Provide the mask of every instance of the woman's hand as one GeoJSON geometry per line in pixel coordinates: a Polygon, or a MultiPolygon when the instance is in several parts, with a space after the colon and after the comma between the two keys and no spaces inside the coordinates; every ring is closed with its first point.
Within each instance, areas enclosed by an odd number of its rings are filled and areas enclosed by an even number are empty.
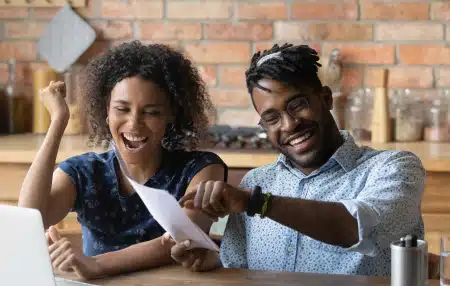
{"type": "Polygon", "coordinates": [[[191,242],[187,240],[180,243],[176,243],[170,236],[168,233],[163,235],[162,240],[163,245],[168,243],[172,244],[171,252],[171,256],[176,262],[180,264],[185,268],[189,269],[194,272],[203,272],[212,270],[216,268],[220,267],[220,260],[218,252],[206,249],[200,248],[196,248],[188,250],[191,242]]]}
{"type": "Polygon", "coordinates": [[[65,272],[73,272],[82,279],[87,280],[102,276],[102,269],[94,257],[84,256],[81,250],[73,246],[67,238],[61,238],[59,233],[55,227],[51,226],[49,229],[47,234],[49,243],[49,252],[52,264],[54,269],[64,273],[65,272]]]}
{"type": "Polygon", "coordinates": [[[65,83],[60,81],[57,82],[51,81],[49,85],[45,88],[41,89],[39,92],[39,96],[40,100],[49,112],[52,121],[61,120],[68,121],[70,116],[69,109],[67,104],[65,100],[66,92],[65,83]]]}

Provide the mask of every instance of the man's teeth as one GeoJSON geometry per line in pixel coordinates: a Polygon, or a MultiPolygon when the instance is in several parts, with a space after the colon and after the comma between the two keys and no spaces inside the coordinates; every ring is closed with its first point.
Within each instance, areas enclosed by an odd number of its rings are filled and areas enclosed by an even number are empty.
{"type": "Polygon", "coordinates": [[[312,135],[312,134],[313,133],[309,132],[305,134],[304,135],[294,139],[289,142],[289,144],[293,146],[296,145],[300,144],[309,139],[312,135]]]}
{"type": "Polygon", "coordinates": [[[146,139],[148,137],[142,136],[140,137],[129,134],[123,133],[124,138],[130,141],[136,142],[138,141],[142,141],[146,139]]]}

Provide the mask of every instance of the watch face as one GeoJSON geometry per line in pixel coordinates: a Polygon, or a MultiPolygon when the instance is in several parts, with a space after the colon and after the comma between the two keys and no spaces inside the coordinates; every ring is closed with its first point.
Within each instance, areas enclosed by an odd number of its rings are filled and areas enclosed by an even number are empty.
{"type": "Polygon", "coordinates": [[[262,193],[261,187],[256,185],[252,191],[250,199],[248,203],[247,211],[247,215],[249,216],[253,216],[258,213],[262,213],[261,212],[264,202],[264,196],[262,193]]]}

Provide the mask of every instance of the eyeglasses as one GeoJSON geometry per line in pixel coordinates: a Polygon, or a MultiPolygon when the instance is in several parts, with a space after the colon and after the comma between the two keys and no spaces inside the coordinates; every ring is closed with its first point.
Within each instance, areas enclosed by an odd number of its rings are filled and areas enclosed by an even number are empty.
{"type": "MultiPolygon", "coordinates": [[[[286,112],[290,117],[296,121],[303,116],[308,114],[310,107],[308,100],[303,96],[298,96],[289,101],[286,107],[286,112]]],[[[260,120],[258,124],[265,130],[270,132],[277,131],[282,125],[282,113],[278,112],[270,112],[270,113],[263,115],[260,120]]]]}

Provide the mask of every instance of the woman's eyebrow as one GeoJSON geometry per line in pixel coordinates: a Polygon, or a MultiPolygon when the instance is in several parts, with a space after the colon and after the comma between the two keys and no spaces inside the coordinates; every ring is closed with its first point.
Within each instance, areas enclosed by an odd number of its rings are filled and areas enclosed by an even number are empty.
{"type": "Polygon", "coordinates": [[[165,105],[162,103],[158,103],[160,104],[147,104],[143,107],[145,108],[152,107],[160,107],[165,105]]]}
{"type": "MultiPolygon", "coordinates": [[[[162,103],[155,104],[149,103],[150,104],[146,104],[143,108],[153,107],[157,107],[164,106],[164,104],[162,103]]],[[[130,105],[130,103],[124,100],[115,100],[112,102],[125,105],[130,105]]]]}
{"type": "Polygon", "coordinates": [[[124,100],[115,100],[112,102],[126,105],[130,105],[128,104],[130,103],[124,100]]]}

